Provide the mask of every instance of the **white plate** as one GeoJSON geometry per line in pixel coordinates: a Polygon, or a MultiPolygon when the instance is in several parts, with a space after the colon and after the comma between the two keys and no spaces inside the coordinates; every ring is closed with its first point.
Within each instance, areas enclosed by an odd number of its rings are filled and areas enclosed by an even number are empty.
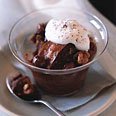
{"type": "MultiPolygon", "coordinates": [[[[1,71],[0,78],[0,110],[1,110],[8,114],[8,115],[12,115],[12,116],[16,115],[35,116],[41,115],[42,116],[48,115],[48,116],[52,115],[56,115],[52,112],[47,108],[42,105],[38,104],[39,105],[35,105],[24,103],[15,99],[14,98],[9,92],[6,87],[5,82],[5,77],[10,74],[10,73],[14,71],[14,69],[10,63],[9,62],[4,55],[2,51],[0,53],[0,62],[1,60],[0,67],[0,73],[1,71]]],[[[115,101],[116,97],[116,86],[113,86],[113,87],[100,93],[97,97],[90,102],[89,102],[83,106],[80,107],[70,111],[71,112],[65,112],[66,115],[75,116],[77,116],[77,114],[82,116],[85,115],[95,115],[99,114],[105,110],[107,108],[115,101]]],[[[5,48],[4,49],[4,54],[5,52],[5,48]]],[[[6,54],[10,56],[11,55],[7,54],[8,52],[6,54]]],[[[7,52],[8,50],[8,49],[6,50],[7,52]]]]}

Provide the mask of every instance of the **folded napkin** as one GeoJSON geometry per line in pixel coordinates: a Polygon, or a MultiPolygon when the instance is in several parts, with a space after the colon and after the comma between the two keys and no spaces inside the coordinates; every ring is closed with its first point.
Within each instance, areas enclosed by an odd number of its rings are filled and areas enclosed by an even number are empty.
{"type": "MultiPolygon", "coordinates": [[[[45,100],[51,103],[52,104],[58,109],[62,111],[68,111],[83,105],[94,99],[98,93],[99,93],[104,89],[110,87],[115,84],[116,84],[116,80],[112,77],[101,67],[100,63],[97,62],[95,63],[94,64],[90,66],[85,83],[82,89],[81,89],[75,94],[68,96],[61,96],[55,97],[57,96],[51,96],[43,94],[42,97],[45,100]]],[[[22,65],[16,62],[15,61],[14,66],[18,69],[23,73],[26,74],[24,73],[28,72],[28,75],[31,77],[32,75],[29,69],[28,69],[22,65]]],[[[31,81],[34,81],[32,77],[31,79],[30,77],[31,81]]]]}
{"type": "Polygon", "coordinates": [[[48,101],[53,104],[56,108],[62,111],[67,111],[78,107],[85,104],[86,103],[90,101],[94,98],[95,98],[98,93],[105,88],[115,84],[116,82],[116,80],[114,79],[103,70],[101,66],[97,63],[94,64],[90,67],[84,87],[75,94],[70,96],[62,97],[56,97],[45,95],[41,96],[44,97],[42,98],[48,101]]]}

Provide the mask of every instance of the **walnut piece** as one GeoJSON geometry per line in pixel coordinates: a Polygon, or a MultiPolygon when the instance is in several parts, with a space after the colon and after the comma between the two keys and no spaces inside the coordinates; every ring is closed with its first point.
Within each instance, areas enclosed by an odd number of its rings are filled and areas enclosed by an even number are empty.
{"type": "Polygon", "coordinates": [[[89,61],[90,55],[88,52],[85,51],[81,52],[82,51],[78,52],[78,55],[77,60],[78,64],[85,64],[89,61]]]}
{"type": "Polygon", "coordinates": [[[23,90],[24,94],[31,94],[33,91],[32,87],[28,84],[26,84],[23,86],[23,90]]]}

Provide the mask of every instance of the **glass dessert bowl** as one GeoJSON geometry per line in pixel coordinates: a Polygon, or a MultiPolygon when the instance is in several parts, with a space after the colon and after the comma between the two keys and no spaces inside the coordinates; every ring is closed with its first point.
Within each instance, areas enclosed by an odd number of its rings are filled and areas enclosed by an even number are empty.
{"type": "MultiPolygon", "coordinates": [[[[9,37],[9,45],[12,53],[18,61],[27,67],[31,70],[36,81],[38,85],[43,91],[53,95],[69,95],[78,91],[83,86],[86,79],[86,76],[90,65],[100,57],[103,53],[107,46],[108,41],[108,37],[106,28],[102,22],[95,16],[89,13],[75,10],[68,10],[65,8],[49,8],[33,12],[25,16],[18,21],[16,23],[11,30],[9,37]],[[69,20],[68,24],[70,21],[74,21],[74,23],[78,25],[83,25],[79,27],[82,29],[91,31],[92,35],[91,37],[87,36],[88,38],[92,40],[88,45],[90,45],[89,48],[87,47],[82,48],[82,50],[78,49],[75,45],[70,42],[66,43],[66,44],[50,42],[53,40],[48,41],[48,37],[49,33],[50,33],[51,39],[55,37],[56,40],[57,34],[53,31],[55,30],[46,29],[50,19],[55,19],[64,21],[69,20]],[[73,60],[75,55],[79,56],[79,53],[83,53],[83,52],[87,54],[83,55],[85,54],[80,55],[80,57],[85,56],[89,58],[83,63],[72,62],[72,58],[73,60]],[[53,46],[52,49],[57,52],[50,52],[49,49],[50,46],[53,46]],[[73,59],[70,55],[72,52],[68,52],[73,50],[73,59]],[[50,56],[49,59],[45,60],[46,56],[50,56]],[[45,35],[45,33],[46,30],[50,32],[45,35]],[[75,23],[75,19],[79,23],[75,23]],[[41,42],[37,40],[41,38],[41,42]],[[56,46],[59,49],[55,50],[56,46]],[[39,55],[43,53],[45,55],[39,55]],[[93,42],[95,44],[90,44],[93,42]],[[95,52],[90,52],[93,50],[95,52]],[[41,59],[36,59],[39,57],[41,59]],[[55,53],[55,55],[51,54],[55,53]],[[71,60],[69,58],[70,56],[71,60]],[[87,50],[85,49],[88,48],[87,50]],[[57,60],[52,60],[55,59],[57,60]],[[34,62],[37,61],[39,62],[34,62]]],[[[83,31],[83,32],[84,34],[89,32],[83,31]]],[[[67,28],[67,25],[64,26],[67,28]]],[[[82,61],[84,60],[80,60],[80,62],[82,61]]]]}

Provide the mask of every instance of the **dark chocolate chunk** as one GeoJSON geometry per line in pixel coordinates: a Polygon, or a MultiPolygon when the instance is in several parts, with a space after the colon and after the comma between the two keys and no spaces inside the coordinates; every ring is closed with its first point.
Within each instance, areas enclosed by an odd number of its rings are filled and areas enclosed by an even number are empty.
{"type": "Polygon", "coordinates": [[[49,59],[47,58],[46,60],[44,57],[36,55],[37,56],[34,56],[32,63],[36,66],[42,68],[46,68],[47,67],[49,63],[49,59]]]}
{"type": "Polygon", "coordinates": [[[66,45],[65,46],[58,54],[56,58],[53,63],[52,63],[50,68],[53,69],[63,69],[64,65],[67,63],[73,62],[73,56],[77,51],[77,50],[74,44],[70,43],[66,45]]]}

